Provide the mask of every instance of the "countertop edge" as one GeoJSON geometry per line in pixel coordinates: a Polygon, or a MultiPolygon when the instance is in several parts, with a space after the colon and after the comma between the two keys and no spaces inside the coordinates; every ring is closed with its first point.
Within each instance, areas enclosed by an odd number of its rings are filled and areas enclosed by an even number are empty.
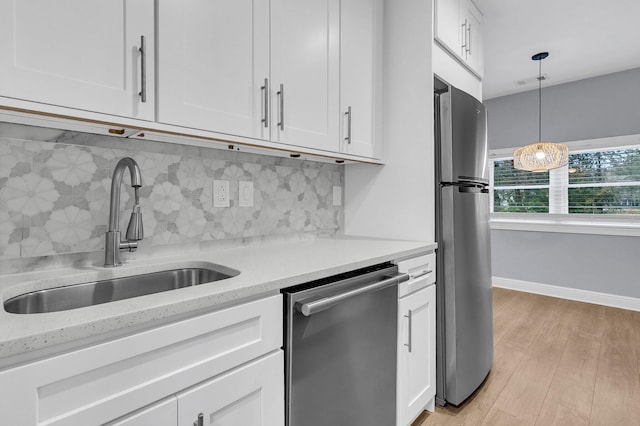
{"type": "MultiPolygon", "coordinates": [[[[99,313],[88,320],[79,320],[76,312],[70,315],[75,321],[65,320],[64,313],[46,314],[55,327],[28,328],[23,332],[6,333],[0,332],[0,368],[18,363],[22,359],[32,358],[39,354],[62,352],[72,349],[74,341],[80,344],[88,340],[108,339],[114,333],[154,327],[156,323],[166,323],[193,315],[226,307],[248,300],[279,291],[284,288],[381,263],[411,258],[436,250],[436,243],[413,241],[398,241],[347,237],[338,239],[320,239],[316,241],[293,244],[270,244],[239,248],[212,253],[204,252],[194,257],[190,262],[210,262],[212,257],[223,260],[219,262],[228,266],[227,258],[232,258],[235,250],[237,255],[255,256],[259,250],[272,250],[270,256],[277,258],[273,251],[295,252],[305,248],[312,251],[331,250],[332,246],[339,247],[337,257],[344,252],[344,260],[303,271],[293,269],[287,276],[287,272],[267,274],[264,282],[254,276],[261,272],[245,273],[245,281],[235,289],[231,283],[209,288],[201,286],[186,289],[178,300],[162,293],[146,296],[144,304],[136,298],[100,305],[84,308],[86,314],[99,313]],[[373,256],[352,254],[364,245],[371,246],[377,245],[385,247],[371,249],[373,256]]],[[[0,318],[8,327],[20,326],[20,320],[28,320],[25,316],[1,311],[0,318]]],[[[158,265],[163,259],[154,259],[158,265]]]]}

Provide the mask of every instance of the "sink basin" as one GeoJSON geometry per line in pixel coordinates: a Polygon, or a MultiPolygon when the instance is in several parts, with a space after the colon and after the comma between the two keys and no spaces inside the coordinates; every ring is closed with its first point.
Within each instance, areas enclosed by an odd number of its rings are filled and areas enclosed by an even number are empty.
{"type": "Polygon", "coordinates": [[[195,268],[184,268],[104,280],[48,289],[27,293],[11,298],[4,303],[5,310],[10,313],[21,314],[56,312],[94,305],[156,293],[222,280],[238,275],[239,271],[224,267],[218,267],[217,269],[195,268]]]}

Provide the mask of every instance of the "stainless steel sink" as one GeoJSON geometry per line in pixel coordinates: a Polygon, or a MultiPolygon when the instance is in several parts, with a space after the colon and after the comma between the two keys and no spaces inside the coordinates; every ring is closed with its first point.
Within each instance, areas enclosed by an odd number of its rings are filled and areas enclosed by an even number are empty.
{"type": "Polygon", "coordinates": [[[5,310],[10,313],[21,314],[56,312],[94,305],[192,286],[226,279],[238,275],[239,271],[224,267],[217,267],[216,269],[194,268],[187,268],[170,270],[85,283],[31,292],[11,298],[4,303],[5,310]]]}

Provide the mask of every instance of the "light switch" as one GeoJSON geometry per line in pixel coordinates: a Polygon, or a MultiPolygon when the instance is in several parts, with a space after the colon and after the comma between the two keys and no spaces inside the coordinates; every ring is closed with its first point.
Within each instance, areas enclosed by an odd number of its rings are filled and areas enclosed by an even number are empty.
{"type": "Polygon", "coordinates": [[[249,181],[239,181],[239,207],[252,207],[254,204],[254,191],[253,182],[249,181]]]}
{"type": "Polygon", "coordinates": [[[216,207],[230,207],[230,202],[229,181],[223,180],[214,180],[214,190],[213,197],[214,195],[213,206],[216,207]]]}

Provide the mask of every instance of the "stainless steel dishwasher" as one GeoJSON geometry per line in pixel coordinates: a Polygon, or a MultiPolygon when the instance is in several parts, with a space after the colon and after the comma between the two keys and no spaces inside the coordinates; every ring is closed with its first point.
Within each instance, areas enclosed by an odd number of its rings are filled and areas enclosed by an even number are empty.
{"type": "Polygon", "coordinates": [[[397,284],[410,278],[405,274],[399,274],[396,266],[387,263],[316,281],[284,290],[286,315],[285,333],[286,409],[287,426],[376,426],[387,426],[395,424],[396,406],[397,305],[397,284]]]}

